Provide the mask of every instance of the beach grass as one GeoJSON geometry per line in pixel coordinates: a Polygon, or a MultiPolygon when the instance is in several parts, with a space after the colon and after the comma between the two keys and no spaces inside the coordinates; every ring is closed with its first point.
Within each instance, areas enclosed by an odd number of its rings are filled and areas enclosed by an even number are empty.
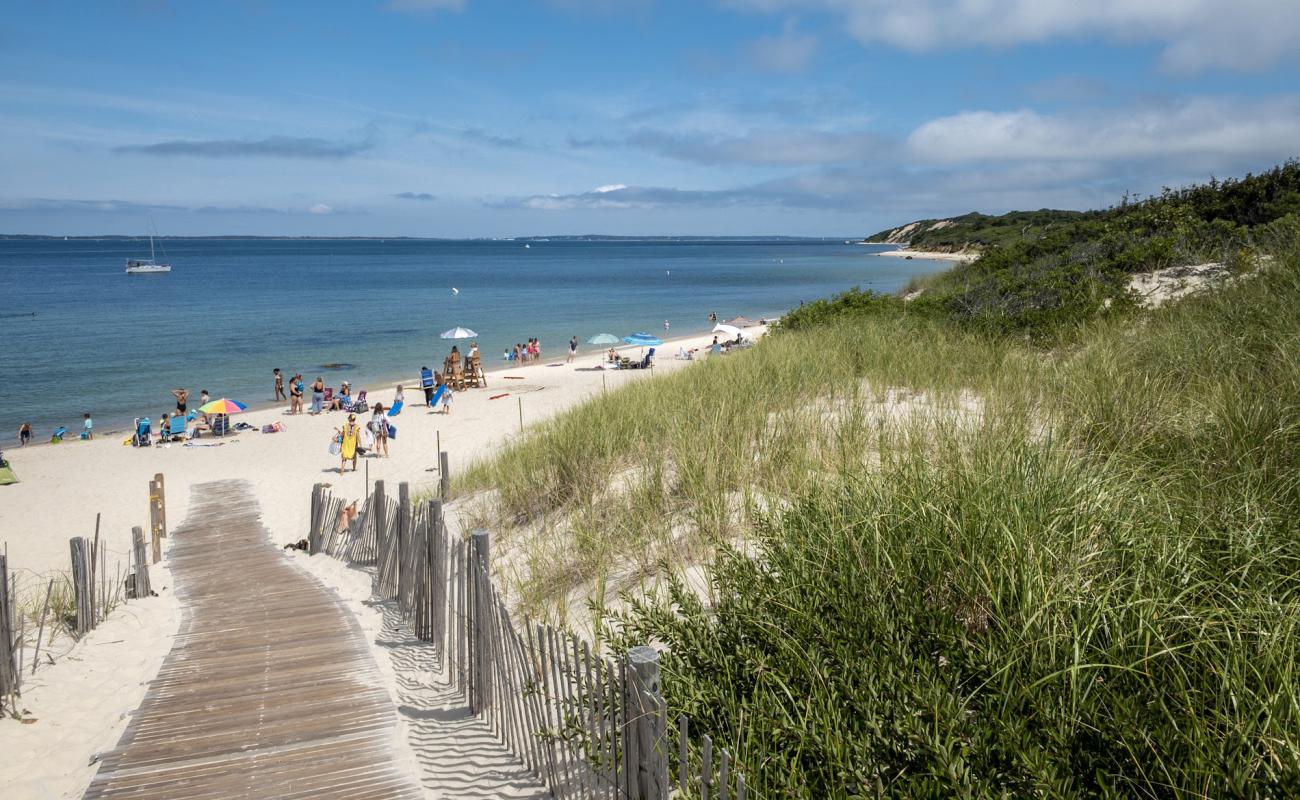
{"type": "Polygon", "coordinates": [[[483,512],[506,530],[526,531],[531,564],[515,576],[524,606],[563,619],[577,592],[599,583],[598,607],[617,586],[711,562],[705,596],[677,578],[599,621],[613,648],[649,640],[664,646],[665,692],[673,711],[687,713],[739,757],[754,796],[1288,797],[1300,794],[1300,376],[1300,249],[1289,243],[1260,260],[1248,278],[1159,311],[1106,315],[1034,341],[986,334],[895,305],[774,335],[755,347],[670,376],[621,388],[535,428],[495,459],[475,465],[455,484],[460,493],[482,492],[483,512]]]}

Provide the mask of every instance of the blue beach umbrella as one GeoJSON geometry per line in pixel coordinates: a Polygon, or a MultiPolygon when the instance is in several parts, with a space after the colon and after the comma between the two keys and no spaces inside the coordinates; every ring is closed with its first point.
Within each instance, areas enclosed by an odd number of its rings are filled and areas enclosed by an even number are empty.
{"type": "Polygon", "coordinates": [[[621,341],[617,336],[607,333],[602,333],[590,338],[587,342],[588,344],[597,345],[617,344],[621,341]]]}
{"type": "Polygon", "coordinates": [[[657,337],[644,332],[638,332],[623,338],[623,341],[628,344],[640,346],[657,346],[663,344],[662,340],[657,337]]]}

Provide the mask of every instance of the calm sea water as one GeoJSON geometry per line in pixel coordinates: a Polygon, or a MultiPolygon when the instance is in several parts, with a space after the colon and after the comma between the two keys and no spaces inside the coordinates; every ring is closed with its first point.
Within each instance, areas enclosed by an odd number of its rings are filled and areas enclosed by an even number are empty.
{"type": "Polygon", "coordinates": [[[39,442],[58,424],[77,432],[83,412],[92,413],[98,430],[126,426],[135,415],[157,416],[172,407],[169,388],[182,386],[255,404],[272,399],[272,367],[280,367],[287,377],[300,370],[309,382],[322,373],[330,386],[348,378],[356,384],[416,376],[422,364],[436,369],[452,343],[438,338],[440,332],[459,325],[474,329],[488,364],[498,364],[503,349],[534,336],[542,340],[545,354],[560,355],[572,334],[582,341],[602,331],[622,335],[644,330],[662,336],[666,318],[674,336],[706,331],[711,310],[722,320],[741,313],[755,320],[854,286],[892,292],[914,275],[943,268],[940,264],[873,257],[882,248],[821,241],[561,242],[514,242],[399,240],[235,240],[169,239],[164,243],[174,271],[163,276],[126,276],[124,260],[148,254],[148,240],[0,240],[0,441],[11,442],[21,421],[32,421],[39,442]]]}

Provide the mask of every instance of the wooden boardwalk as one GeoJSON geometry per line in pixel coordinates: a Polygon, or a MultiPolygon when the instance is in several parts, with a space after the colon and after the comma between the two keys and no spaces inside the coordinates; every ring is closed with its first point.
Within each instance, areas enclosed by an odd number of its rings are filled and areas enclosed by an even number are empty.
{"type": "Polygon", "coordinates": [[[176,591],[187,614],[175,643],[115,750],[105,754],[85,798],[420,798],[424,792],[394,761],[397,716],[358,624],[334,594],[297,568],[272,544],[260,522],[257,503],[246,483],[228,481],[198,486],[188,518],[176,530],[169,555],[176,591]]]}

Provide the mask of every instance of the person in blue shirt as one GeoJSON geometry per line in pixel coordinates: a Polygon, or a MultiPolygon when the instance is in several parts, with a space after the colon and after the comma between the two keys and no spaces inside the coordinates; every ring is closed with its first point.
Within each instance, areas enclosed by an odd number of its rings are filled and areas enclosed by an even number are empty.
{"type": "Polygon", "coordinates": [[[427,366],[423,366],[420,371],[421,383],[426,399],[426,406],[431,408],[434,389],[434,377],[433,373],[427,366]]]}

